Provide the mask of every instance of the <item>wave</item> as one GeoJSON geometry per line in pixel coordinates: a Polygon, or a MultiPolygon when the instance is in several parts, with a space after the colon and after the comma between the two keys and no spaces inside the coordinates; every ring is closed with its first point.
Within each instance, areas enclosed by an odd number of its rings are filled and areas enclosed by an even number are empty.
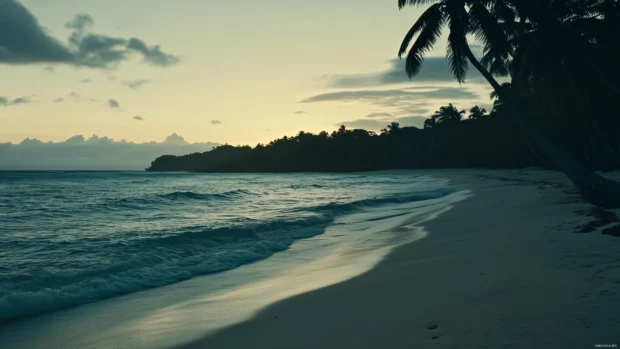
{"type": "MultiPolygon", "coordinates": [[[[146,237],[120,242],[110,241],[106,243],[99,241],[90,247],[118,262],[71,273],[66,271],[15,284],[11,287],[0,286],[0,323],[37,314],[61,309],[148,289],[172,284],[198,276],[229,270],[268,257],[277,252],[288,249],[296,240],[315,236],[323,233],[325,229],[336,217],[362,209],[379,206],[440,198],[454,191],[449,188],[412,194],[361,200],[348,203],[333,203],[306,208],[304,213],[292,211],[285,218],[269,221],[243,221],[235,226],[211,228],[197,226],[175,231],[153,232],[146,237]]],[[[161,197],[170,200],[211,200],[215,195],[224,197],[252,195],[250,191],[236,190],[217,194],[202,194],[191,192],[172,192],[161,197]]]]}
{"type": "Polygon", "coordinates": [[[441,198],[456,191],[450,188],[443,188],[441,189],[431,190],[408,195],[402,195],[390,197],[359,200],[349,203],[330,203],[313,207],[311,210],[318,212],[325,212],[331,214],[340,214],[347,213],[369,207],[391,204],[397,204],[441,198]]]}
{"type": "Polygon", "coordinates": [[[328,187],[326,185],[314,184],[295,184],[288,186],[288,188],[293,189],[298,189],[317,188],[324,188],[328,187]]]}
{"type": "Polygon", "coordinates": [[[21,285],[20,290],[0,290],[0,323],[18,318],[70,307],[143,290],[172,284],[198,276],[224,271],[268,257],[277,252],[285,250],[297,239],[312,237],[322,233],[331,220],[327,217],[310,217],[293,221],[279,221],[229,228],[191,230],[175,235],[136,240],[129,244],[110,244],[102,248],[124,249],[116,252],[129,257],[125,262],[93,270],[63,275],[52,275],[21,285]]]}
{"type": "Polygon", "coordinates": [[[167,205],[171,202],[186,201],[198,201],[213,202],[236,199],[259,194],[251,191],[239,189],[220,193],[198,193],[190,191],[178,191],[165,194],[161,194],[138,197],[130,197],[110,200],[99,204],[90,204],[85,207],[86,211],[101,209],[113,211],[128,209],[143,209],[148,205],[167,205]]]}
{"type": "Polygon", "coordinates": [[[171,200],[181,200],[185,199],[202,200],[209,200],[226,199],[240,197],[248,195],[258,195],[254,193],[247,190],[238,189],[221,193],[211,193],[205,194],[197,193],[189,191],[179,192],[174,192],[156,196],[158,197],[171,200]]]}

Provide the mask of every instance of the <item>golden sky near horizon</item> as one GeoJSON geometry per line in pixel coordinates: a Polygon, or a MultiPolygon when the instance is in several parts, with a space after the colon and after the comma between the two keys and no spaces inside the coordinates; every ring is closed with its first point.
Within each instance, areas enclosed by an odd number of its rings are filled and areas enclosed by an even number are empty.
{"type": "MultiPolygon", "coordinates": [[[[392,121],[407,125],[418,125],[438,107],[451,102],[461,109],[468,109],[475,104],[490,106],[489,89],[470,68],[471,80],[460,86],[450,79],[444,57],[445,40],[440,43],[419,78],[409,82],[396,55],[403,36],[424,9],[409,7],[399,12],[396,0],[343,0],[235,2],[186,0],[173,1],[153,0],[0,0],[0,13],[22,6],[35,18],[46,37],[72,52],[82,48],[69,43],[68,37],[77,32],[84,38],[123,39],[137,38],[146,43],[150,54],[162,53],[173,59],[169,64],[149,64],[147,54],[129,46],[114,46],[115,50],[126,50],[126,55],[103,67],[77,65],[68,61],[46,62],[49,52],[28,46],[35,36],[26,20],[7,31],[6,24],[0,24],[5,33],[0,36],[0,104],[0,142],[18,142],[27,137],[50,141],[62,141],[74,135],[96,135],[137,142],[160,141],[173,132],[182,135],[190,142],[210,141],[233,144],[254,144],[301,131],[334,130],[340,123],[355,128],[377,129],[392,121]],[[87,14],[95,21],[83,30],[64,26],[78,14],[87,14]],[[34,50],[30,58],[3,59],[2,49],[34,50]]],[[[83,40],[80,44],[92,54],[101,54],[83,40]]]]}

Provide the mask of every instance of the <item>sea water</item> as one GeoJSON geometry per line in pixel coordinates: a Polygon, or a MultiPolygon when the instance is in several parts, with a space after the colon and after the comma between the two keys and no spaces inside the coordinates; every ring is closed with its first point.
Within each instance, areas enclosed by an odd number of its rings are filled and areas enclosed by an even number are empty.
{"type": "Polygon", "coordinates": [[[343,218],[365,212],[386,213],[360,216],[370,227],[374,220],[405,213],[384,209],[391,206],[437,199],[454,192],[446,180],[403,172],[352,174],[209,174],[118,172],[53,172],[0,172],[0,323],[77,306],[123,295],[173,284],[202,275],[214,274],[264,259],[287,249],[296,241],[321,235],[333,224],[343,224],[343,218]]]}

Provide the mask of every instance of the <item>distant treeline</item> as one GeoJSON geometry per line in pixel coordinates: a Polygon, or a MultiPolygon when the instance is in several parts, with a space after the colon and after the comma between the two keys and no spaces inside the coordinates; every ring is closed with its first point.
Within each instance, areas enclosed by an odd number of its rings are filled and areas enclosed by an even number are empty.
{"type": "Polygon", "coordinates": [[[393,169],[446,168],[466,167],[515,168],[531,166],[550,167],[549,162],[538,154],[521,130],[507,119],[495,113],[487,114],[485,110],[477,107],[471,108],[469,118],[463,119],[464,111],[458,111],[454,106],[450,105],[442,108],[426,121],[423,129],[412,127],[400,127],[398,123],[392,123],[379,133],[358,129],[347,129],[343,126],[330,134],[324,131],[318,134],[299,132],[296,136],[277,139],[265,145],[259,143],[256,147],[223,145],[204,153],[195,153],[183,156],[163,155],[154,161],[146,171],[238,172],[280,172],[313,171],[322,172],[365,171],[393,169]]]}

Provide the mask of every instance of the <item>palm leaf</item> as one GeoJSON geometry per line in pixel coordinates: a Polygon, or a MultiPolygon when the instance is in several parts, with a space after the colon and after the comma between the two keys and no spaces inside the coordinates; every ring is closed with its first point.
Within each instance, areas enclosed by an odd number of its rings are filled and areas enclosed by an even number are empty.
{"type": "MultiPolygon", "coordinates": [[[[420,32],[409,52],[406,61],[406,69],[407,75],[411,78],[419,73],[424,58],[424,54],[432,49],[440,36],[442,27],[445,22],[445,15],[438,3],[427,10],[418,20],[414,26],[420,28],[420,32]]],[[[411,37],[405,37],[399,53],[399,58],[405,53],[411,37]]]]}
{"type": "Polygon", "coordinates": [[[469,14],[471,19],[472,30],[477,40],[483,44],[484,50],[484,56],[481,62],[492,74],[503,76],[508,75],[508,63],[510,59],[512,48],[508,41],[507,36],[502,27],[498,24],[497,20],[482,3],[476,2],[471,6],[469,14]]]}
{"type": "Polygon", "coordinates": [[[460,83],[464,82],[467,73],[468,63],[467,53],[469,50],[466,35],[469,30],[468,17],[464,7],[460,7],[457,3],[450,3],[455,5],[449,7],[449,22],[450,33],[448,37],[447,56],[451,72],[457,80],[460,83]]]}
{"type": "Polygon", "coordinates": [[[442,0],[398,0],[398,5],[400,10],[401,9],[408,5],[416,6],[430,4],[435,4],[441,1],[442,0]]]}
{"type": "Polygon", "coordinates": [[[416,22],[407,33],[404,38],[399,50],[398,54],[399,58],[406,52],[413,37],[429,25],[435,22],[440,18],[437,17],[443,17],[443,13],[441,8],[441,4],[435,4],[430,7],[420,16],[416,22]]]}

